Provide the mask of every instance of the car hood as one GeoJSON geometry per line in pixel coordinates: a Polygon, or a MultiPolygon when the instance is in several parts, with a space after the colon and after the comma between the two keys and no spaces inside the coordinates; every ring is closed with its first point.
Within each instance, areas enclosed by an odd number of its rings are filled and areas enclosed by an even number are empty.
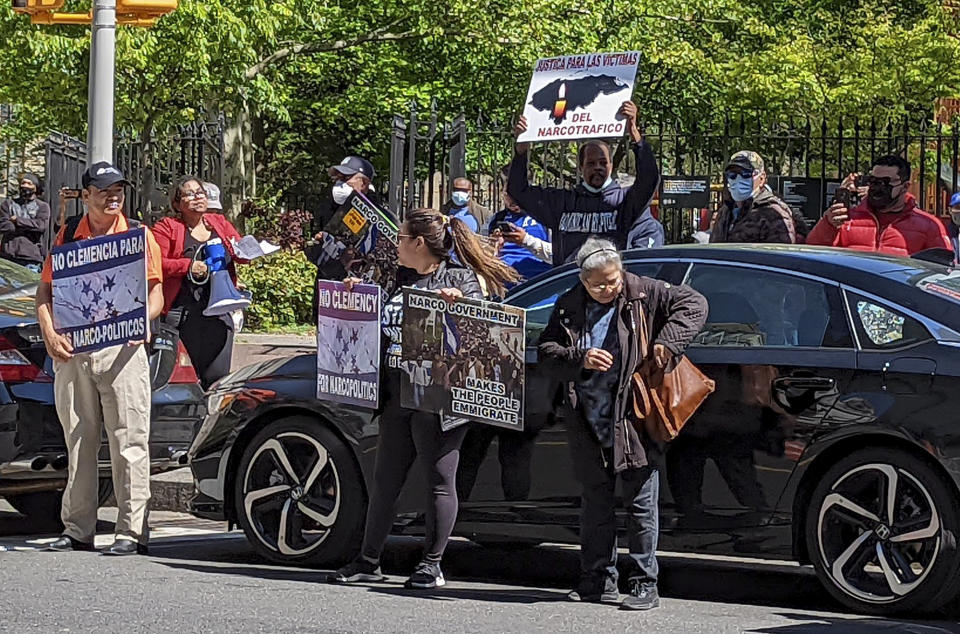
{"type": "Polygon", "coordinates": [[[0,296],[0,330],[15,326],[27,325],[37,323],[36,314],[34,288],[20,292],[0,296]]]}

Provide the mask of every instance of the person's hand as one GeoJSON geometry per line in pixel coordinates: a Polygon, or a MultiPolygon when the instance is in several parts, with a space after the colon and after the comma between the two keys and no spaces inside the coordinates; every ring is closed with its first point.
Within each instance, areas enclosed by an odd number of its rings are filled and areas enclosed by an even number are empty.
{"type": "Polygon", "coordinates": [[[642,140],[642,133],[637,123],[638,110],[636,105],[631,101],[624,101],[617,113],[626,119],[626,123],[625,127],[626,131],[630,136],[632,141],[639,142],[642,140]]]}
{"type": "Polygon", "coordinates": [[[18,216],[14,214],[11,214],[9,220],[14,224],[16,224],[18,221],[18,216]]]}
{"type": "Polygon", "coordinates": [[[845,178],[844,178],[839,187],[846,189],[850,191],[857,191],[857,186],[856,184],[861,176],[860,173],[851,173],[845,178]]]}
{"type": "Polygon", "coordinates": [[[319,231],[314,237],[315,242],[323,242],[327,234],[323,231],[319,231]]]}
{"type": "Polygon", "coordinates": [[[60,362],[65,362],[72,358],[73,347],[69,338],[54,331],[42,334],[47,354],[53,359],[60,362]]]}
{"type": "MultiPolygon", "coordinates": [[[[514,133],[517,138],[528,130],[527,119],[521,114],[514,128],[514,133]]],[[[516,153],[522,155],[527,153],[530,144],[527,142],[517,142],[515,145],[515,149],[516,153]]]]}
{"type": "Polygon", "coordinates": [[[591,348],[586,351],[584,358],[584,369],[593,370],[604,372],[611,368],[614,360],[612,354],[602,349],[595,348],[591,348]]]}
{"type": "Polygon", "coordinates": [[[353,291],[354,286],[363,282],[360,278],[352,277],[348,277],[343,280],[345,286],[348,291],[353,291]]]}
{"type": "Polygon", "coordinates": [[[494,229],[489,236],[489,243],[493,248],[495,253],[499,254],[503,247],[505,241],[502,232],[498,229],[494,229]]]}
{"type": "Polygon", "coordinates": [[[512,230],[509,232],[503,233],[503,240],[516,244],[522,244],[527,234],[525,230],[511,223],[508,223],[512,230]]]}
{"type": "Polygon", "coordinates": [[[655,344],[653,347],[653,361],[659,369],[665,368],[671,359],[673,354],[667,347],[662,344],[655,344]]]}
{"type": "Polygon", "coordinates": [[[208,268],[205,262],[199,260],[193,262],[190,269],[191,273],[194,278],[201,279],[206,276],[208,272],[208,268]]]}
{"type": "Polygon", "coordinates": [[[849,219],[848,210],[846,206],[842,203],[837,203],[830,206],[825,213],[824,216],[832,226],[838,229],[849,219]]]}
{"type": "Polygon", "coordinates": [[[439,290],[439,293],[442,299],[443,299],[449,303],[452,303],[458,299],[463,297],[463,294],[461,290],[456,288],[444,288],[439,290]]]}

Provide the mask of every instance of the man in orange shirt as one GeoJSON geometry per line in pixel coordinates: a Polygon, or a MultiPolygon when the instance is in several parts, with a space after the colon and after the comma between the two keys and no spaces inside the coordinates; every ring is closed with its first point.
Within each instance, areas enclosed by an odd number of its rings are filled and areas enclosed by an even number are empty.
{"type": "MultiPolygon", "coordinates": [[[[97,518],[98,496],[98,454],[101,441],[101,427],[106,427],[111,457],[114,487],[118,509],[114,544],[102,552],[108,555],[145,554],[148,537],[147,507],[150,496],[150,460],[148,447],[151,405],[151,387],[148,358],[144,342],[117,345],[90,352],[75,354],[69,338],[56,332],[53,321],[52,265],[49,254],[44,263],[36,297],[37,315],[47,352],[53,360],[55,372],[54,386],[56,408],[64,433],[69,458],[68,479],[62,502],[61,516],[64,526],[63,535],[48,547],[55,551],[92,550],[97,518]]],[[[120,171],[109,163],[101,162],[90,166],[82,177],[82,200],[88,211],[77,224],[69,223],[59,231],[54,244],[128,231],[131,227],[123,214],[126,181],[120,171]]],[[[148,320],[159,317],[163,304],[160,250],[150,231],[146,228],[148,301],[148,320]]]]}

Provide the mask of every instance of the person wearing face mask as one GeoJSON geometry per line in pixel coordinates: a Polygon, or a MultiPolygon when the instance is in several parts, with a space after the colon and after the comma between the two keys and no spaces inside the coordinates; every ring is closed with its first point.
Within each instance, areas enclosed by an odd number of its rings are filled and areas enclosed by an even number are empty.
{"type": "Polygon", "coordinates": [[[754,151],[740,151],[732,156],[724,172],[723,204],[719,210],[710,235],[710,243],[796,243],[796,234],[793,213],[789,207],[773,193],[766,183],[767,179],[762,158],[754,151]]]}
{"type": "Polygon", "coordinates": [[[38,197],[44,193],[39,179],[35,174],[27,173],[21,179],[17,197],[0,202],[0,257],[24,266],[35,272],[39,272],[44,259],[43,237],[50,223],[51,211],[49,205],[38,197]]]}
{"type": "Polygon", "coordinates": [[[647,610],[659,606],[656,550],[658,541],[659,447],[627,421],[627,408],[632,406],[631,380],[634,372],[647,361],[662,369],[682,353],[706,322],[708,307],[705,298],[688,286],[675,285],[625,272],[619,252],[611,241],[589,237],[576,254],[580,282],[556,301],[555,307],[538,345],[539,358],[544,371],[565,383],[563,413],[575,475],[581,484],[581,575],[578,587],[567,595],[569,600],[609,603],[618,602],[616,483],[621,480],[621,499],[627,508],[629,595],[620,605],[625,610],[647,610]],[[642,349],[639,328],[645,326],[648,349],[642,349]]]}
{"type": "MultiPolygon", "coordinates": [[[[806,244],[841,247],[861,251],[885,253],[890,255],[909,256],[927,249],[936,248],[954,249],[943,225],[933,216],[918,208],[916,198],[909,193],[911,170],[909,163],[900,156],[889,155],[878,158],[866,179],[867,194],[857,206],[849,208],[843,203],[832,204],[807,237],[806,244]]],[[[848,186],[849,177],[842,186],[848,186]]]]}
{"type": "MultiPolygon", "coordinates": [[[[74,353],[70,337],[58,333],[54,328],[52,302],[54,293],[52,263],[49,254],[45,259],[36,295],[37,319],[47,352],[54,364],[54,399],[68,454],[68,476],[62,500],[61,517],[64,527],[63,534],[46,548],[56,551],[93,550],[98,508],[98,455],[104,427],[108,438],[118,512],[114,543],[102,552],[105,556],[146,554],[148,537],[147,509],[150,496],[150,454],[149,447],[151,387],[149,362],[145,342],[132,342],[83,353],[74,353]]],[[[147,310],[149,320],[157,319],[163,307],[162,277],[160,249],[151,231],[124,216],[125,187],[130,185],[117,168],[105,161],[90,166],[82,176],[82,200],[87,212],[76,220],[70,219],[55,237],[55,245],[129,231],[145,231],[146,250],[147,310]]]]}
{"type": "MultiPolygon", "coordinates": [[[[579,167],[584,180],[572,189],[531,186],[528,176],[528,143],[517,143],[508,178],[507,193],[532,217],[552,232],[554,266],[558,266],[572,259],[589,236],[595,235],[609,239],[620,248],[625,248],[628,234],[640,223],[648,223],[649,207],[660,181],[660,174],[656,159],[637,123],[637,107],[632,101],[622,103],[619,115],[624,118],[637,168],[636,180],[631,187],[622,187],[612,175],[613,164],[609,145],[601,140],[590,140],[581,144],[578,155],[579,167]]],[[[521,116],[513,132],[518,136],[527,130],[527,120],[521,116]]]]}
{"type": "Polygon", "coordinates": [[[473,197],[473,185],[469,179],[461,177],[453,180],[450,200],[441,207],[441,212],[450,217],[461,219],[475,233],[488,235],[488,226],[492,215],[490,210],[476,202],[473,197]]]}

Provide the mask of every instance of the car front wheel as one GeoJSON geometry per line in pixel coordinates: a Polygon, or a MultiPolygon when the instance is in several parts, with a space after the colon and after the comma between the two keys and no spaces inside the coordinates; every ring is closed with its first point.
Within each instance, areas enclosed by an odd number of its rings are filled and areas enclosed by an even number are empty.
{"type": "Polygon", "coordinates": [[[955,539],[959,526],[956,500],[951,486],[927,464],[906,452],[888,448],[872,448],[856,452],[839,461],[826,472],[813,493],[805,528],[808,549],[820,580],[834,597],[857,611],[878,614],[914,611],[933,611],[956,596],[960,587],[960,560],[955,539]]]}
{"type": "Polygon", "coordinates": [[[362,536],[366,502],[361,473],[350,451],[338,437],[317,420],[302,415],[274,421],[258,433],[245,449],[235,476],[235,493],[236,515],[248,539],[257,553],[270,560],[287,564],[333,565],[349,559],[355,554],[362,536]]]}

